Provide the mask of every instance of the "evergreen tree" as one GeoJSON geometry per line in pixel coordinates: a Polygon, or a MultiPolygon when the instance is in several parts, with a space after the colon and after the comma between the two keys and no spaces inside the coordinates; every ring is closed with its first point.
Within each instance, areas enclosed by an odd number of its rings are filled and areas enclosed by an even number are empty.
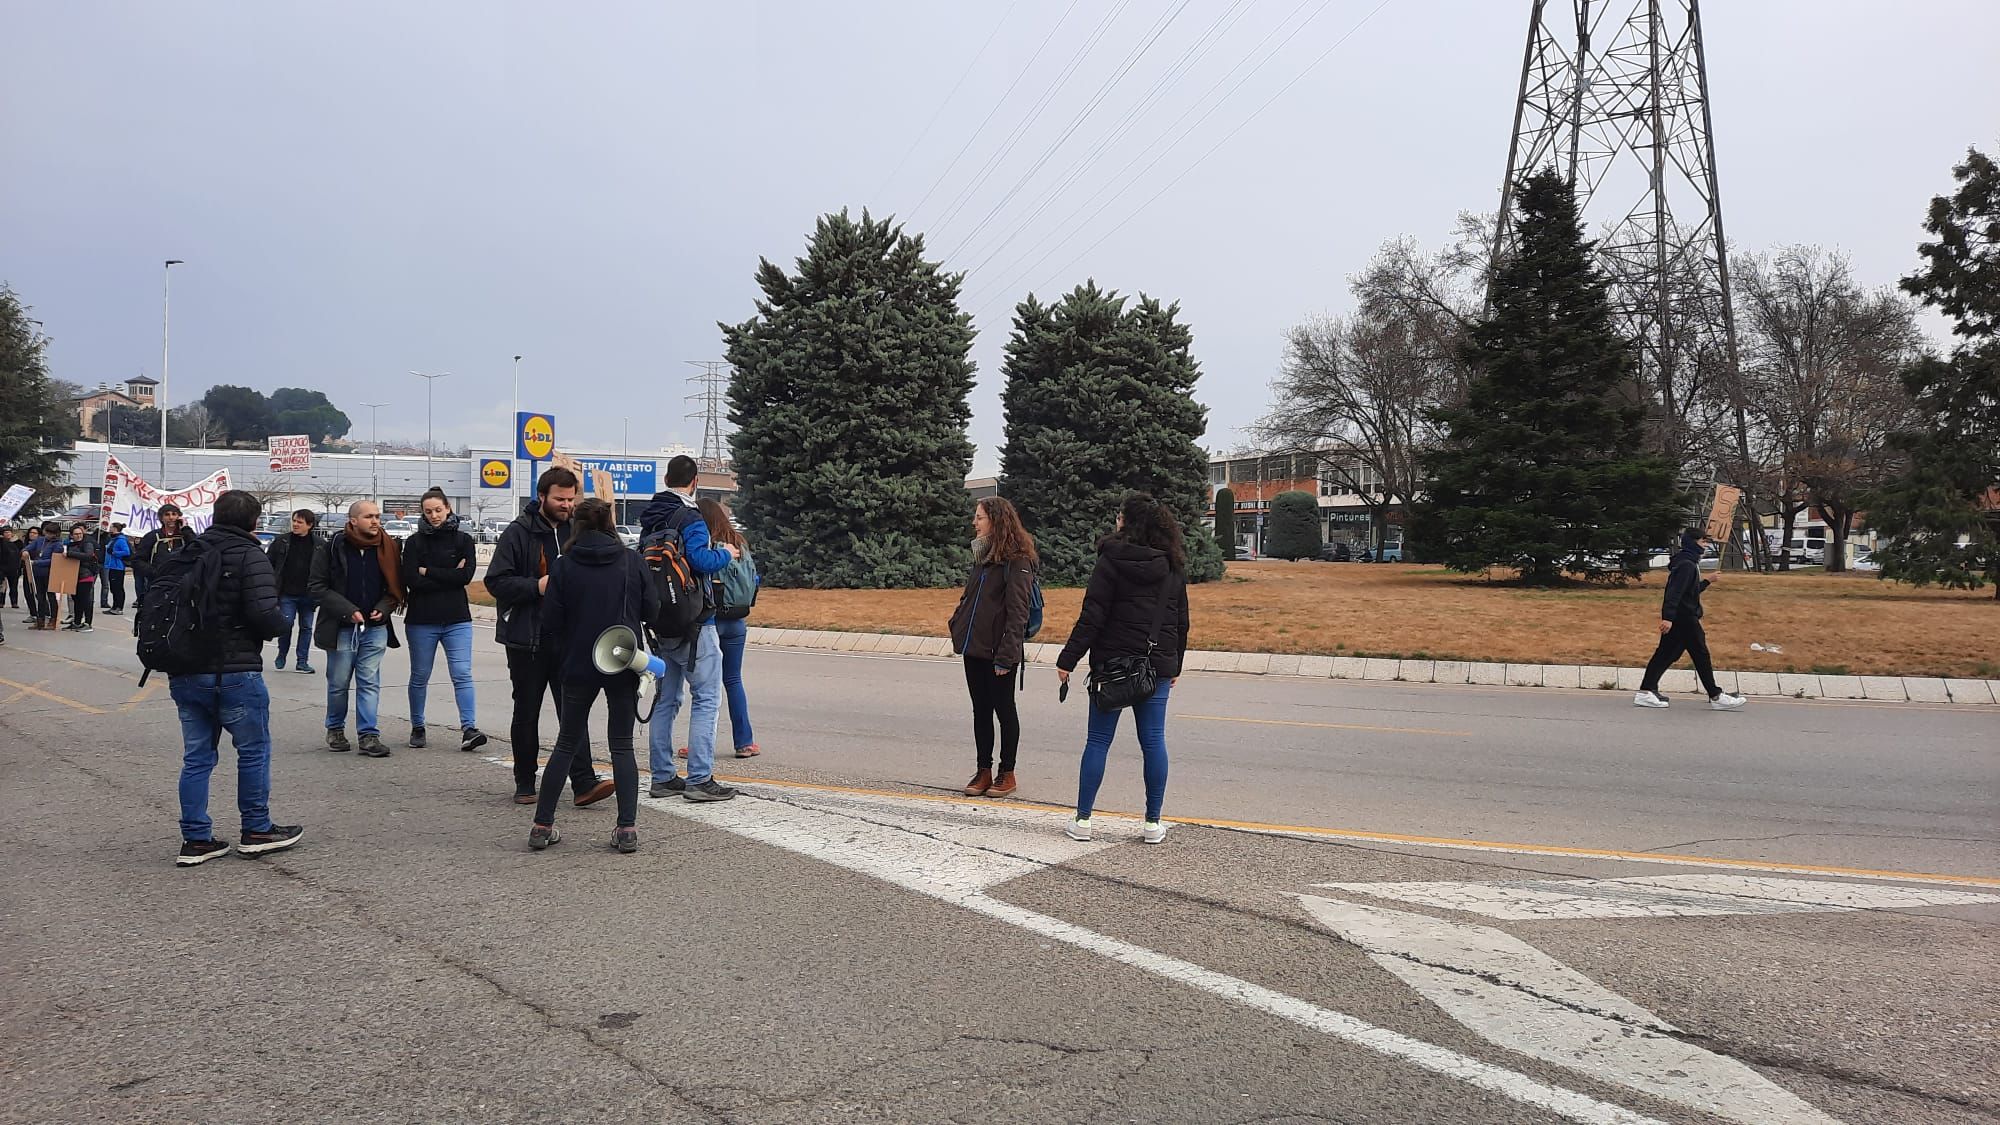
{"type": "Polygon", "coordinates": [[[33,486],[38,495],[29,502],[31,507],[60,502],[69,489],[68,463],[74,456],[73,452],[50,449],[74,433],[76,419],[73,405],[49,376],[44,358],[48,341],[11,288],[0,283],[0,490],[17,483],[33,486]]]}
{"type": "Polygon", "coordinates": [[[351,419],[331,403],[323,391],[298,388],[277,388],[270,397],[269,405],[275,417],[273,432],[285,435],[303,435],[308,437],[315,448],[322,448],[328,439],[344,437],[351,428],[351,419]]]}
{"type": "Polygon", "coordinates": [[[1225,485],[1216,491],[1214,499],[1215,523],[1214,538],[1225,557],[1229,559],[1236,558],[1236,518],[1234,491],[1225,485]]]}
{"type": "Polygon", "coordinates": [[[1631,343],[1613,330],[1605,282],[1593,263],[1593,245],[1582,237],[1573,191],[1562,177],[1549,170],[1522,180],[1516,196],[1519,211],[1514,252],[1496,273],[1488,316],[1470,332],[1462,356],[1475,373],[1465,405],[1437,413],[1446,438],[1428,461],[1433,483],[1414,536],[1450,568],[1473,573],[1495,564],[1517,568],[1526,583],[1551,584],[1566,570],[1594,578],[1608,572],[1639,573],[1644,546],[1669,541],[1685,519],[1689,500],[1676,489],[1674,467],[1645,451],[1644,410],[1618,403],[1636,375],[1631,343]]]}
{"type": "Polygon", "coordinates": [[[761,570],[774,585],[793,587],[907,587],[952,585],[963,578],[972,509],[963,486],[974,450],[968,437],[972,328],[956,303],[962,278],[925,259],[922,239],[864,213],[857,223],[844,211],[821,218],[794,275],[763,259],[756,277],[763,294],[755,317],[737,326],[722,325],[733,373],[728,396],[741,519],[754,542],[761,570]]]}
{"type": "Polygon", "coordinates": [[[1222,575],[1222,554],[1202,520],[1207,507],[1207,459],[1198,442],[1205,429],[1206,410],[1191,397],[1200,370],[1191,353],[1192,331],[1176,320],[1178,309],[1143,295],[1128,309],[1126,298],[1090,283],[1080,286],[1053,305],[1043,305],[1031,294],[1017,307],[1013,334],[1006,348],[1001,492],[1018,507],[1024,524],[1036,535],[1046,583],[1075,585],[1086,581],[1095,562],[1096,543],[1111,530],[1118,504],[1129,491],[1148,492],[1170,507],[1186,535],[1190,581],[1207,581],[1222,575]]]}
{"type": "Polygon", "coordinates": [[[1266,533],[1266,555],[1285,559],[1307,559],[1316,558],[1322,543],[1317,499],[1309,492],[1292,490],[1278,494],[1273,501],[1266,533]]]}

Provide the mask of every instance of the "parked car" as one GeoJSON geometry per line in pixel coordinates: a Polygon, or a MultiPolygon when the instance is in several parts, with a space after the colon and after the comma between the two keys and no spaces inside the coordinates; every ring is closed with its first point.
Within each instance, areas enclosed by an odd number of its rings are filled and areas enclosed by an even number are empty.
{"type": "Polygon", "coordinates": [[[1318,556],[1322,561],[1337,562],[1346,562],[1351,561],[1352,553],[1350,546],[1344,541],[1336,541],[1322,545],[1318,556]]]}
{"type": "Polygon", "coordinates": [[[627,548],[637,549],[640,538],[640,529],[632,525],[617,525],[615,529],[618,536],[627,548]]]}
{"type": "Polygon", "coordinates": [[[1379,561],[1388,562],[1403,562],[1404,544],[1400,541],[1391,541],[1384,544],[1379,561]]]}
{"type": "Polygon", "coordinates": [[[400,539],[416,533],[417,526],[413,521],[397,519],[383,522],[383,530],[388,534],[400,539]]]}

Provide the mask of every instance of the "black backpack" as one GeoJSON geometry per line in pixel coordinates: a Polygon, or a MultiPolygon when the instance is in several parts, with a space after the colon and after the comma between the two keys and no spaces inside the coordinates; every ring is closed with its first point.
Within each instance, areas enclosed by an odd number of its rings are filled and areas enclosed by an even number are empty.
{"type": "Polygon", "coordinates": [[[652,619],[646,622],[649,631],[660,643],[676,643],[693,640],[698,631],[698,624],[706,614],[707,583],[696,572],[686,556],[681,526],[669,526],[645,536],[640,545],[640,553],[656,591],[658,607],[652,619]]]}
{"type": "Polygon", "coordinates": [[[219,670],[222,656],[220,617],[213,598],[222,570],[222,551],[198,538],[192,538],[155,567],[136,610],[137,656],[146,670],[139,681],[142,687],[151,671],[158,670],[174,676],[219,670]]]}

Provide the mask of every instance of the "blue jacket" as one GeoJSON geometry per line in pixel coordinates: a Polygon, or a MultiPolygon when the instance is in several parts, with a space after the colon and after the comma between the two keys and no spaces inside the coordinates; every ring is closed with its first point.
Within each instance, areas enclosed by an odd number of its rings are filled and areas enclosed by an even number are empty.
{"type": "MultiPolygon", "coordinates": [[[[676,493],[669,491],[657,492],[641,515],[642,540],[664,529],[672,529],[680,532],[685,557],[697,573],[703,576],[711,576],[724,570],[733,560],[728,551],[712,547],[708,528],[700,513],[676,493]]],[[[709,606],[701,620],[704,625],[714,621],[713,607],[709,606]]]]}
{"type": "Polygon", "coordinates": [[[128,538],[123,532],[110,539],[105,548],[104,569],[108,571],[122,571],[126,569],[126,560],[133,551],[128,538]]]}

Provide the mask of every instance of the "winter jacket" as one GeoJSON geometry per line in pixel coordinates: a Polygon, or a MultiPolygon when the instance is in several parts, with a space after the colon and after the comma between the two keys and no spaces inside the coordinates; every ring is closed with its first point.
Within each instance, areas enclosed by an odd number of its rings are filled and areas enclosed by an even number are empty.
{"type": "Polygon", "coordinates": [[[221,570],[214,593],[214,604],[218,612],[222,663],[219,670],[224,673],[263,671],[262,642],[279,636],[287,627],[280,611],[275,573],[254,534],[217,523],[199,537],[206,549],[220,552],[221,570]]]}
{"type": "MultiPolygon", "coordinates": [[[[712,547],[708,527],[698,510],[673,491],[663,491],[655,494],[641,515],[642,541],[664,529],[679,530],[685,557],[698,575],[707,576],[719,573],[732,562],[732,557],[726,550],[712,547]]],[[[714,608],[711,603],[705,607],[700,623],[708,624],[714,621],[714,608]]]]}
{"type": "Polygon", "coordinates": [[[179,533],[170,537],[164,536],[161,530],[156,529],[143,537],[129,559],[130,567],[140,578],[149,578],[158,564],[165,561],[166,557],[183,546],[192,536],[184,524],[179,533]]]}
{"type": "Polygon", "coordinates": [[[61,540],[44,537],[30,542],[26,549],[30,565],[35,573],[44,578],[49,574],[53,557],[62,551],[63,545],[61,540]]]}
{"type": "Polygon", "coordinates": [[[1022,663],[1034,571],[1023,561],[1004,563],[985,561],[981,550],[969,577],[948,627],[954,651],[963,656],[990,661],[999,667],[1012,668],[1022,663]]]}
{"type": "Polygon", "coordinates": [[[109,538],[104,547],[104,570],[123,572],[127,568],[126,561],[132,553],[132,548],[128,537],[123,532],[109,538]]]}
{"type": "Polygon", "coordinates": [[[278,581],[280,596],[297,596],[307,594],[307,589],[303,586],[294,592],[285,588],[286,567],[291,560],[291,552],[295,546],[307,553],[305,564],[306,584],[310,579],[311,560],[323,547],[326,538],[314,527],[304,538],[304,542],[299,542],[300,537],[288,532],[275,536],[267,548],[267,555],[278,581]]]}
{"type": "Polygon", "coordinates": [[[87,537],[83,542],[65,541],[63,553],[68,557],[78,560],[78,572],[77,581],[81,583],[94,582],[101,571],[102,565],[95,547],[87,537]]]}
{"type": "MultiPolygon", "coordinates": [[[[367,616],[371,610],[382,614],[379,624],[387,628],[387,645],[391,648],[401,648],[391,615],[397,607],[397,602],[385,583],[381,596],[373,606],[364,608],[356,606],[346,595],[348,564],[347,553],[340,548],[346,543],[344,530],[327,538],[315,555],[309,585],[309,593],[319,610],[314,629],[314,646],[328,652],[338,649],[341,631],[353,627],[352,615],[358,611],[367,616]]],[[[377,551],[389,549],[390,537],[382,536],[384,546],[377,551]]]]}
{"type": "Polygon", "coordinates": [[[496,639],[506,647],[532,649],[541,642],[540,612],[544,601],[538,579],[550,573],[563,552],[563,543],[569,532],[568,522],[556,526],[543,515],[538,497],[528,497],[521,514],[502,532],[486,575],[486,587],[497,603],[496,639]]]}
{"type": "Polygon", "coordinates": [[[1164,681],[1179,676],[1188,640],[1189,620],[1185,581],[1173,572],[1165,552],[1110,537],[1099,544],[1099,556],[1086,589],[1082,611],[1057,662],[1059,668],[1072,671],[1088,652],[1093,669],[1103,657],[1147,653],[1148,635],[1160,597],[1170,598],[1151,658],[1157,676],[1164,681]]]}
{"type": "Polygon", "coordinates": [[[403,541],[400,569],[406,592],[406,622],[411,625],[446,625],[471,621],[467,588],[477,568],[476,544],[470,535],[459,530],[459,520],[454,514],[440,527],[432,527],[427,520],[420,522],[417,531],[403,541]]]}
{"type": "Polygon", "coordinates": [[[26,545],[19,540],[11,541],[0,540],[0,580],[22,577],[26,565],[22,556],[26,545]]]}
{"type": "Polygon", "coordinates": [[[657,594],[640,554],[625,547],[616,536],[599,531],[585,531],[555,565],[539,613],[542,643],[561,655],[560,678],[567,683],[611,680],[594,667],[593,646],[604,630],[621,625],[644,637],[643,623],[657,610],[657,594]]]}
{"type": "Polygon", "coordinates": [[[1699,563],[1704,554],[1698,540],[1684,534],[1681,550],[1670,560],[1661,613],[1661,621],[1698,621],[1704,616],[1700,596],[1710,585],[1709,581],[1699,577],[1699,563]]]}

